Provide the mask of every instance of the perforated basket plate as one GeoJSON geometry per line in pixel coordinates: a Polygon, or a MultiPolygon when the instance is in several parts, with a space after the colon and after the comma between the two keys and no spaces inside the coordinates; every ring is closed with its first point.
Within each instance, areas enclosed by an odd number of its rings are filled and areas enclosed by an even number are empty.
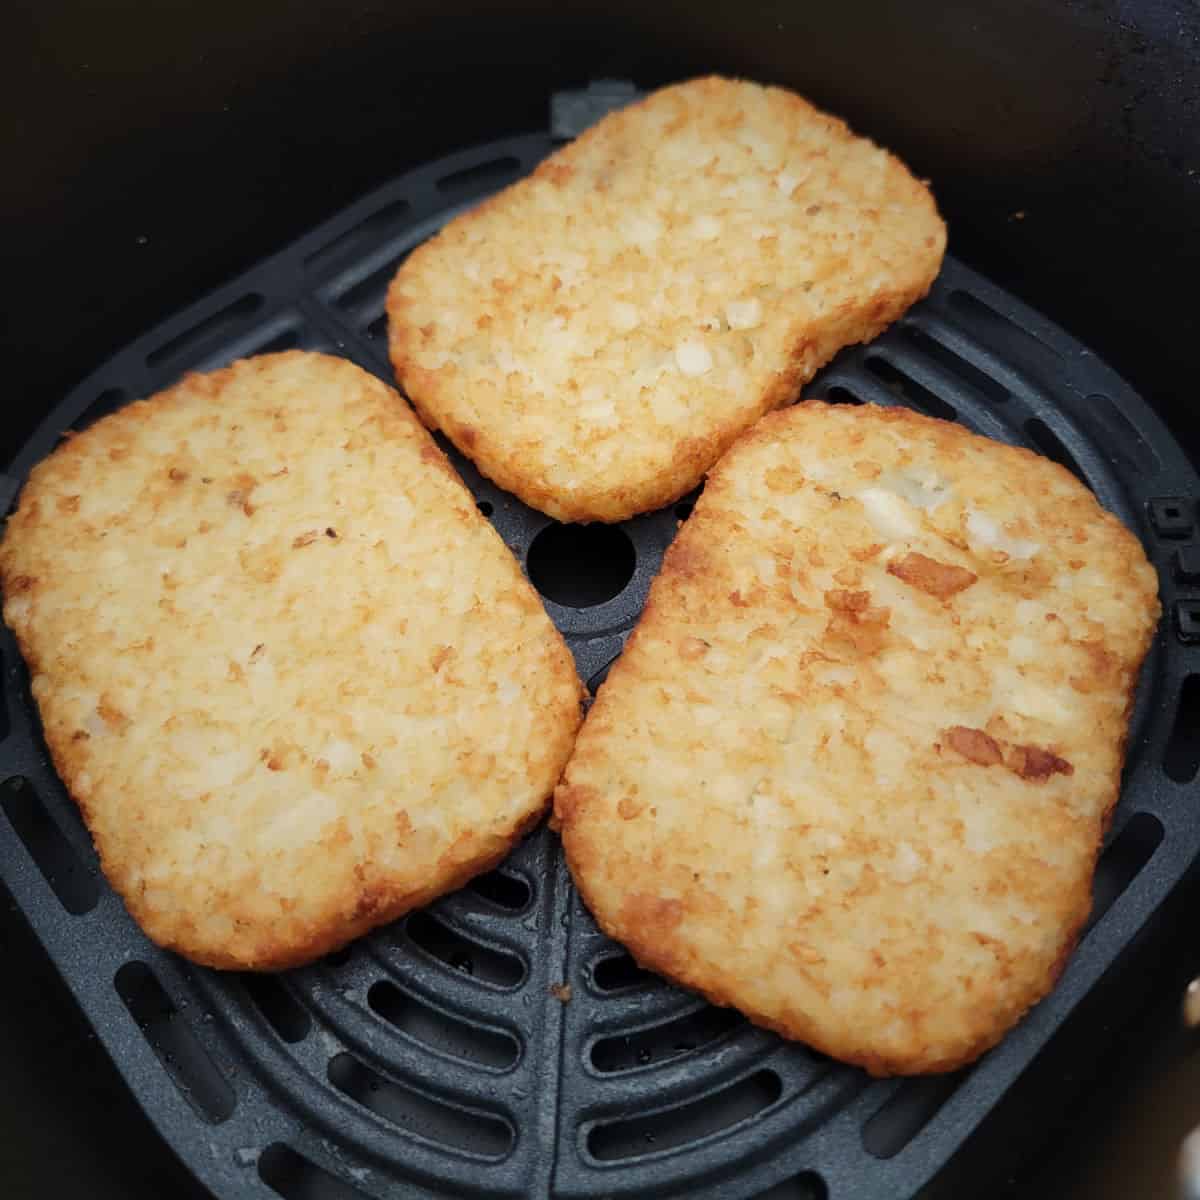
{"type": "MultiPolygon", "coordinates": [[[[1031,445],[1071,468],[1142,537],[1160,572],[1166,615],[1140,688],[1122,800],[1098,871],[1094,920],[1055,991],[975,1067],[943,1079],[880,1082],[770,1035],[642,972],[595,927],[573,890],[553,834],[537,830],[498,871],[317,965],[275,977],[238,977],[196,969],[149,944],[103,881],[86,830],[50,765],[12,636],[0,638],[7,688],[0,733],[0,873],[154,1124],[196,1176],[219,1197],[665,1196],[889,1198],[911,1195],[935,1176],[1155,910],[1200,851],[1200,826],[1191,812],[1200,741],[1200,551],[1195,532],[1200,481],[1153,411],[1087,349],[950,258],[930,297],[873,344],[843,352],[806,391],[836,401],[910,405],[1006,441],[1031,445]]],[[[389,380],[382,299],[398,262],[453,214],[531,169],[555,144],[538,133],[460,153],[399,178],[112,357],[57,408],[12,464],[6,496],[61,435],[190,371],[288,345],[338,352],[389,380]]],[[[562,528],[500,491],[451,451],[466,483],[538,586],[593,689],[619,653],[687,503],[607,529],[562,528]]]]}

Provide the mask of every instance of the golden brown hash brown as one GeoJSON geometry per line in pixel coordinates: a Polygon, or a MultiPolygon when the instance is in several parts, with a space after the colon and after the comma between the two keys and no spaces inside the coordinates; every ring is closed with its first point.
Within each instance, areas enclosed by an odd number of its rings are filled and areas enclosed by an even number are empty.
{"type": "Polygon", "coordinates": [[[0,548],[5,619],[19,637],[55,766],[84,814],[110,881],[150,938],[198,962],[222,968],[276,969],[310,960],[462,883],[497,862],[544,809],[578,726],[580,690],[571,657],[515,562],[442,455],[395,392],[348,362],[316,354],[292,352],[247,360],[208,375],[194,375],[150,400],[133,403],[66,441],[32,472],[0,548]]]}
{"type": "Polygon", "coordinates": [[[793,400],[804,383],[844,345],[871,339],[927,292],[941,264],[946,234],[929,191],[896,159],[787,90],[707,77],[668,88],[606,119],[542,163],[534,173],[458,219],[405,260],[391,286],[388,299],[390,352],[398,377],[425,422],[444,431],[487,475],[529,504],[563,521],[618,521],[668,503],[694,487],[731,442],[765,412],[793,400]]]}
{"type": "Polygon", "coordinates": [[[948,1071],[989,1048],[1054,984],[1089,912],[1092,871],[1118,790],[1134,683],[1158,619],[1157,578],[1137,540],[1069,472],[1042,458],[905,410],[809,403],[764,418],[719,464],[668,554],[639,625],[596,699],[556,795],[556,812],[573,875],[605,932],[627,944],[639,962],[744,1012],[757,1022],[878,1074],[948,1071]]]}

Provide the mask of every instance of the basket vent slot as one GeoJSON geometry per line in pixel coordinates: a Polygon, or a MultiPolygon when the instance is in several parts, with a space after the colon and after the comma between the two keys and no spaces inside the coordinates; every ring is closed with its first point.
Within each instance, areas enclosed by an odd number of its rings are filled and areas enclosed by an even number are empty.
{"type": "Polygon", "coordinates": [[[497,190],[513,180],[521,171],[521,162],[514,155],[503,156],[450,173],[438,179],[437,186],[440,192],[450,200],[463,199],[485,192],[497,190]]]}
{"type": "Polygon", "coordinates": [[[956,420],[957,413],[953,406],[888,360],[876,355],[869,355],[864,362],[868,370],[886,385],[888,390],[903,404],[927,415],[946,420],[956,420]]]}
{"type": "Polygon", "coordinates": [[[377,211],[307,255],[304,260],[305,267],[312,271],[319,271],[335,263],[350,259],[361,253],[368,253],[391,233],[394,227],[403,222],[410,212],[409,202],[402,198],[377,211]]]}
{"type": "Polygon", "coordinates": [[[1144,474],[1153,474],[1161,470],[1161,463],[1156,452],[1113,399],[1104,394],[1092,393],[1086,397],[1089,414],[1093,416],[1105,427],[1105,446],[1128,466],[1144,474]]]}
{"type": "Polygon", "coordinates": [[[657,1113],[595,1125],[588,1135],[588,1149],[595,1158],[604,1161],[632,1158],[681,1146],[720,1132],[756,1116],[779,1100],[782,1093],[782,1082],[773,1071],[763,1070],[729,1087],[690,1103],[657,1113]]]}
{"type": "Polygon", "coordinates": [[[326,954],[322,961],[327,965],[335,969],[346,966],[351,960],[354,955],[354,942],[326,954]]]}
{"type": "Polygon", "coordinates": [[[293,1044],[302,1041],[311,1030],[311,1019],[306,1011],[277,976],[267,974],[245,973],[242,978],[247,991],[256,1006],[271,1026],[284,1041],[293,1044]]]}
{"type": "Polygon", "coordinates": [[[828,1200],[829,1190],[823,1179],[817,1172],[805,1171],[800,1174],[773,1186],[755,1196],[752,1200],[828,1200]]]}
{"type": "Polygon", "coordinates": [[[336,294],[334,301],[339,310],[355,312],[364,327],[380,322],[387,323],[384,307],[387,290],[393,277],[401,263],[407,255],[407,250],[336,294]]]}
{"type": "Polygon", "coordinates": [[[965,1070],[950,1074],[908,1079],[901,1082],[892,1095],[867,1121],[862,1132],[863,1144],[869,1153],[879,1159],[891,1158],[907,1145],[934,1117],[966,1076],[965,1070]]]}
{"type": "Polygon", "coordinates": [[[620,1036],[602,1038],[592,1046],[590,1056],[592,1064],[598,1071],[609,1073],[662,1063],[704,1047],[746,1025],[746,1019],[734,1010],[709,1005],[666,1023],[620,1036]]]}
{"type": "Polygon", "coordinates": [[[338,1090],[392,1124],[416,1136],[485,1158],[499,1159],[510,1151],[514,1141],[512,1130],[503,1120],[489,1114],[452,1107],[387,1079],[348,1053],[340,1053],[328,1065],[328,1079],[338,1090]]]}
{"type": "Polygon", "coordinates": [[[274,1143],[265,1148],[258,1159],[258,1174],[265,1184],[286,1200],[366,1200],[367,1194],[312,1163],[283,1143],[274,1143]]]}
{"type": "Polygon", "coordinates": [[[609,955],[598,960],[593,967],[592,976],[595,985],[599,990],[607,992],[618,991],[649,984],[657,981],[657,977],[651,972],[639,966],[628,953],[609,955]]]}
{"type": "Polygon", "coordinates": [[[1104,849],[1098,860],[1093,885],[1093,905],[1084,933],[1095,926],[1146,865],[1161,842],[1164,835],[1163,827],[1157,818],[1148,813],[1141,812],[1133,815],[1121,830],[1104,849]]]}
{"type": "Polygon", "coordinates": [[[515,954],[468,940],[447,926],[427,911],[417,911],[407,919],[406,928],[409,938],[424,951],[457,971],[486,983],[505,988],[515,987],[524,979],[525,967],[515,954]]]}
{"type": "Polygon", "coordinates": [[[1062,357],[1058,350],[1031,332],[1000,313],[971,293],[958,289],[950,293],[948,300],[951,310],[968,323],[974,333],[981,335],[982,340],[1004,358],[1015,361],[1017,365],[1028,363],[1051,370],[1061,370],[1062,357]]]}
{"type": "Polygon", "coordinates": [[[914,325],[905,325],[902,329],[903,336],[922,356],[931,360],[972,387],[983,396],[994,403],[1007,403],[1011,395],[1004,385],[921,328],[914,325]]]}
{"type": "Polygon", "coordinates": [[[500,870],[493,870],[475,878],[467,885],[474,893],[495,905],[512,913],[517,913],[525,909],[531,901],[532,893],[530,886],[524,879],[500,870]]]}
{"type": "Polygon", "coordinates": [[[203,1119],[215,1124],[225,1120],[234,1112],[235,1101],[234,1093],[184,1020],[148,965],[137,960],[126,963],[117,971],[114,982],[118,994],[156,1056],[179,1091],[203,1119]]]}
{"type": "Polygon", "coordinates": [[[249,293],[168,340],[146,354],[146,364],[154,369],[169,362],[183,366],[187,359],[197,359],[210,344],[229,334],[244,320],[258,311],[264,305],[264,297],[258,293],[249,293]]]}
{"type": "Polygon", "coordinates": [[[1024,431],[1040,453],[1068,470],[1086,486],[1091,487],[1090,483],[1079,464],[1054,431],[1040,418],[1032,417],[1025,422],[1024,431]]]}
{"type": "Polygon", "coordinates": [[[1168,776],[1177,783],[1189,783],[1195,778],[1200,767],[1200,675],[1193,674],[1186,677],[1180,690],[1175,718],[1164,754],[1164,768],[1168,776]]]}
{"type": "Polygon", "coordinates": [[[47,810],[29,781],[20,775],[6,779],[0,794],[0,805],[21,841],[65,910],[75,916],[90,912],[99,901],[99,889],[93,870],[83,863],[47,810]]]}
{"type": "Polygon", "coordinates": [[[704,488],[704,484],[702,482],[699,486],[680,499],[675,506],[674,512],[677,518],[682,521],[687,520],[690,516],[704,488]]]}
{"type": "Polygon", "coordinates": [[[296,348],[300,343],[300,335],[298,330],[294,328],[287,328],[277,334],[261,345],[248,352],[253,355],[266,355],[280,352],[296,348]]]}
{"type": "Polygon", "coordinates": [[[81,432],[102,418],[109,415],[127,403],[131,398],[128,391],[118,386],[103,390],[71,425],[76,432],[81,432]]]}
{"type": "Polygon", "coordinates": [[[856,394],[847,386],[839,384],[829,387],[824,397],[825,401],[830,404],[842,404],[858,406],[864,404],[865,400],[856,394]]]}
{"type": "Polygon", "coordinates": [[[515,1065],[519,1056],[519,1046],[512,1036],[489,1027],[458,1020],[415,1000],[386,979],[373,985],[368,994],[368,1004],[372,1010],[394,1027],[430,1048],[473,1063],[496,1069],[505,1069],[515,1065]]]}

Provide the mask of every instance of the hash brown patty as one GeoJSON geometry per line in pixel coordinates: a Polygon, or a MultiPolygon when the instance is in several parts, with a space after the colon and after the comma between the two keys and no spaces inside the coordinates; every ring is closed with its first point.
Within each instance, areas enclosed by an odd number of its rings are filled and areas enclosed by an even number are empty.
{"type": "Polygon", "coordinates": [[[720,463],[667,555],[640,623],[595,700],[556,795],[556,816],[574,877],[603,930],[628,946],[638,961],[775,1030],[877,1074],[946,1071],[969,1061],[993,1044],[1054,984],[1089,912],[1094,864],[1118,791],[1134,685],[1159,615],[1156,575],[1136,538],[1063,468],[1043,458],[905,410],[809,403],[764,418],[720,463]]]}
{"type": "Polygon", "coordinates": [[[900,162],[790,91],[720,78],[704,78],[658,91],[642,102],[608,116],[521,181],[451,223],[403,262],[387,294],[390,353],[398,378],[425,422],[442,430],[489,478],[560,521],[615,521],[665,505],[692,488],[734,439],[766,411],[786,403],[843,345],[871,339],[926,293],[941,266],[946,234],[930,193],[900,162]]]}
{"type": "Polygon", "coordinates": [[[428,434],[393,390],[348,362],[318,354],[292,352],[241,361],[124,408],[64,442],[32,472],[0,547],[5,618],[19,640],[56,768],[87,820],[107,877],[150,938],[200,963],[222,968],[277,969],[308,961],[454,887],[497,862],[545,808],[578,726],[580,689],[570,654],[514,560],[428,434]]]}

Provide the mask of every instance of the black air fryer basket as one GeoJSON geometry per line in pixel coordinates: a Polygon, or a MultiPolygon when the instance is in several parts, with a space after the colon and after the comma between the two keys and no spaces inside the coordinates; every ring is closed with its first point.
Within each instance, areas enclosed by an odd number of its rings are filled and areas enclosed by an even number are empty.
{"type": "MultiPolygon", "coordinates": [[[[1122,794],[1096,875],[1094,915],[1059,984],[994,1051],[953,1076],[881,1081],[780,1039],[643,971],[594,924],[572,887],[555,835],[541,827],[496,871],[313,966],[273,976],[223,974],[195,967],[148,943],[104,881],[78,812],[50,767],[23,665],[8,630],[0,636],[6,683],[0,731],[0,876],[153,1124],[193,1176],[219,1198],[698,1196],[889,1200],[931,1187],[1131,944],[1200,858],[1200,823],[1195,816],[1200,700],[1200,476],[1160,416],[1094,352],[1013,296],[950,256],[930,296],[872,344],[843,351],[804,392],[836,403],[902,404],[1048,455],[1072,471],[1141,538],[1160,575],[1164,616],[1138,691],[1122,794]]],[[[631,85],[603,81],[549,94],[549,125],[461,150],[410,169],[123,348],[84,380],[18,446],[1,484],[10,505],[28,471],[63,435],[192,371],[291,346],[341,354],[390,382],[383,293],[399,262],[447,220],[533,168],[554,146],[633,93],[631,85]]],[[[691,499],[611,528],[560,526],[494,486],[443,441],[475,499],[528,571],[593,693],[620,652],[691,499]]]]}

